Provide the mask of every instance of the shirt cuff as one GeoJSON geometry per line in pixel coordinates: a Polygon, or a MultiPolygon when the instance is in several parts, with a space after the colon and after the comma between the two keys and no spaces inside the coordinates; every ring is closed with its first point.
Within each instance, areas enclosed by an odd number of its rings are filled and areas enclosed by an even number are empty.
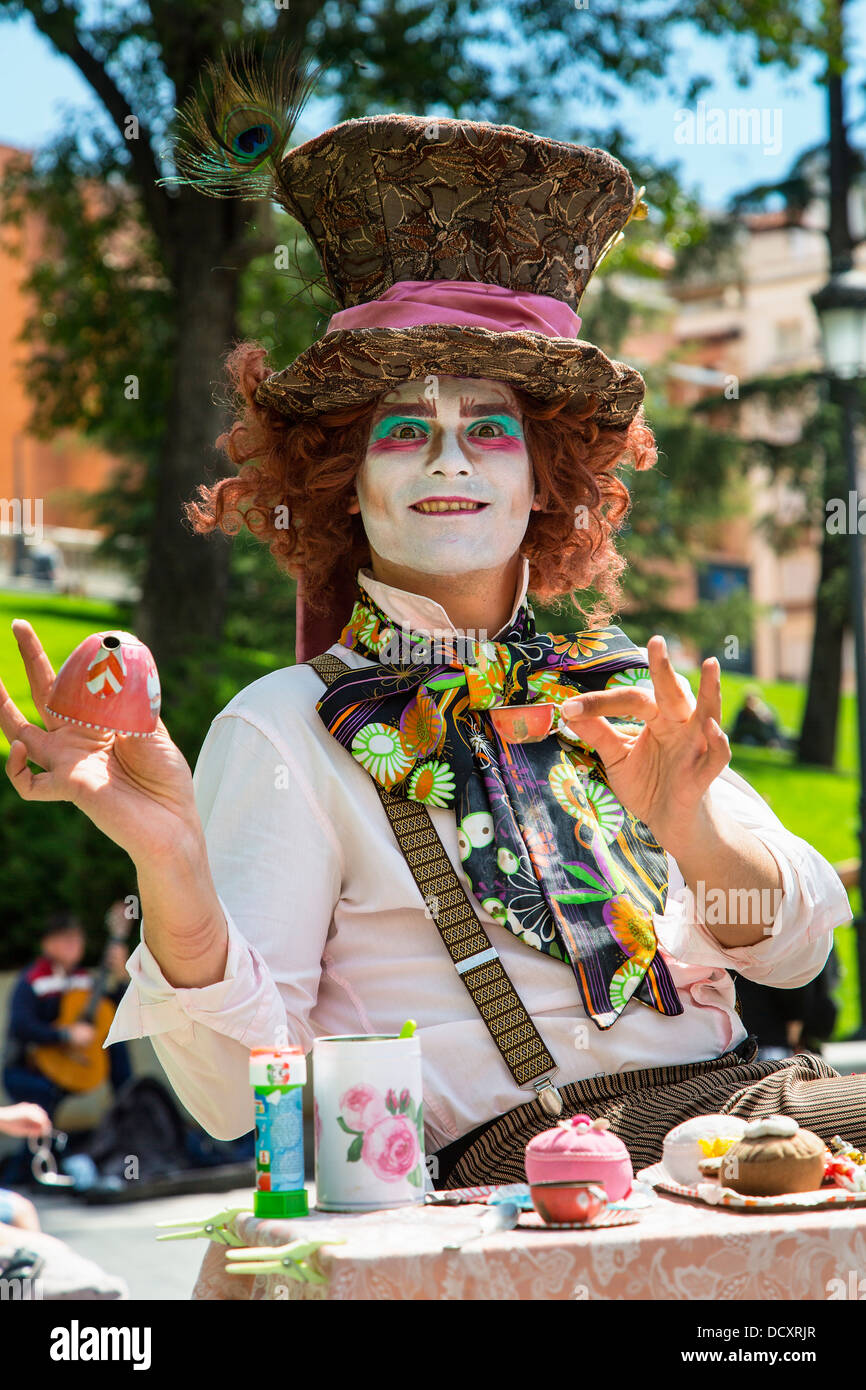
{"type": "Polygon", "coordinates": [[[143,922],[140,942],[127,962],[130,982],[116,1012],[104,1046],[140,1037],[171,1033],[189,1034],[195,1022],[250,1047],[273,1040],[286,1022],[286,1012],[275,983],[262,956],[243,936],[234,923],[224,901],[217,895],[228,929],[228,954],[223,979],[202,987],[174,987],[167,980],[147,944],[143,922]]]}
{"type": "Polygon", "coordinates": [[[851,920],[852,914],[845,889],[832,866],[806,841],[783,829],[771,825],[749,828],[772,855],[780,870],[782,895],[774,912],[776,898],[768,898],[764,939],[744,947],[726,947],[719,942],[698,914],[699,904],[684,883],[676,862],[668,856],[670,872],[669,906],[657,922],[659,942],[665,953],[686,964],[732,969],[749,979],[783,988],[796,988],[811,981],[820,971],[831,952],[833,928],[851,920]]]}

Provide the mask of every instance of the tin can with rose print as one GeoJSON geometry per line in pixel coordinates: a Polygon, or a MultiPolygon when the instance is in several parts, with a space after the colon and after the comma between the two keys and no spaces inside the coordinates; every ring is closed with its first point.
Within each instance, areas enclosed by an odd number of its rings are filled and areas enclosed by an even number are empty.
{"type": "Polygon", "coordinates": [[[381,1034],[316,1038],[313,1049],[316,1193],[318,1208],[328,1211],[362,1211],[392,1208],[424,1201],[425,1167],[420,1039],[381,1034]]]}

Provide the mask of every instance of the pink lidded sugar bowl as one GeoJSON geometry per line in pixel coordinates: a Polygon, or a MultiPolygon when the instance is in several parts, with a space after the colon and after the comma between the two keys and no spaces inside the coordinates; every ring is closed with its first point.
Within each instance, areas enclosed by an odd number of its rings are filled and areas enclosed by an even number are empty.
{"type": "Polygon", "coordinates": [[[525,1158],[526,1173],[533,1201],[542,1217],[544,1213],[536,1203],[536,1187],[542,1200],[549,1184],[565,1185],[600,1186],[605,1190],[608,1201],[617,1201],[628,1196],[632,1189],[634,1175],[631,1160],[625,1144],[609,1131],[609,1122],[604,1119],[591,1119],[588,1115],[578,1114],[537,1135],[527,1144],[525,1158]]]}

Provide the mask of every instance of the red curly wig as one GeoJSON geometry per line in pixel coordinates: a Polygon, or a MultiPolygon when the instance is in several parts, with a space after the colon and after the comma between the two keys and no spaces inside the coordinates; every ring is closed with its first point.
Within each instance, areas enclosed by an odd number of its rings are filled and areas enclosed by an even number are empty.
{"type": "MultiPolygon", "coordinates": [[[[254,401],[255,388],[269,373],[266,349],[253,342],[240,342],[227,355],[225,366],[231,385],[236,421],[215,443],[242,472],[198,488],[199,500],[185,503],[185,515],[195,531],[235,534],[244,526],[267,545],[280,568],[304,582],[305,599],[314,609],[325,611],[338,574],[348,565],[352,574],[371,560],[361,517],[346,510],[367,448],[375,401],[296,422],[254,401]]],[[[547,404],[512,386],[524,416],[524,430],[542,510],[532,511],[521,550],[530,562],[529,591],[542,603],[557,609],[569,598],[591,627],[606,624],[621,602],[620,576],[627,564],[612,541],[629,511],[629,491],[614,470],[627,454],[638,470],[652,467],[658,456],[653,433],[640,414],[624,429],[594,424],[594,402],[576,408],[563,399],[547,404]],[[585,609],[577,596],[592,584],[603,601],[585,609]]]]}

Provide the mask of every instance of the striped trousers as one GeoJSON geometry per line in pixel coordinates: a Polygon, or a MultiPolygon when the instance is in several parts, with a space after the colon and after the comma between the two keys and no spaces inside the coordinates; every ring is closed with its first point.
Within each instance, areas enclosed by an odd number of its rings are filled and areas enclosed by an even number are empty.
{"type": "MultiPolygon", "coordinates": [[[[842,1076],[819,1057],[805,1052],[781,1061],[753,1061],[759,1045],[751,1036],[737,1048],[714,1060],[593,1077],[558,1088],[565,1104],[560,1119],[584,1112],[592,1118],[604,1117],[629,1151],[635,1172],[660,1160],[665,1133],[682,1121],[705,1113],[725,1113],[748,1119],[777,1114],[789,1115],[828,1142],[838,1134],[859,1149],[866,1149],[866,1074],[842,1076]]],[[[437,1190],[489,1183],[526,1182],[524,1155],[528,1140],[557,1122],[534,1100],[492,1120],[437,1152],[433,1181],[437,1190]]]]}

